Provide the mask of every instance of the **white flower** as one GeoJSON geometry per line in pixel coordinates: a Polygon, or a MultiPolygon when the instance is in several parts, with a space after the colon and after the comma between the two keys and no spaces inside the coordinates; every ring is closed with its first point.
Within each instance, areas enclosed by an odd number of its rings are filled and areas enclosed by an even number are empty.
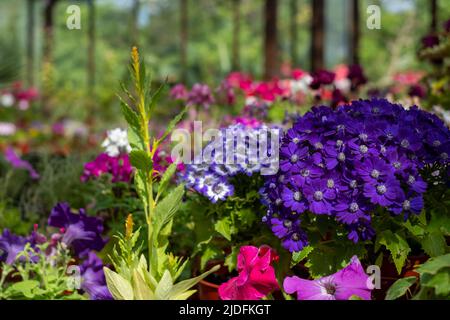
{"type": "Polygon", "coordinates": [[[105,148],[105,152],[111,157],[115,157],[122,153],[128,153],[131,151],[131,147],[128,142],[127,131],[120,128],[116,128],[107,132],[107,138],[103,142],[101,146],[105,148]]]}
{"type": "Polygon", "coordinates": [[[15,103],[15,99],[13,95],[9,93],[4,93],[6,94],[2,94],[0,100],[0,104],[5,107],[10,107],[15,103]]]}
{"type": "Polygon", "coordinates": [[[338,80],[334,82],[336,88],[343,92],[347,92],[350,91],[351,86],[351,82],[348,78],[345,78],[338,80]]]}
{"type": "Polygon", "coordinates": [[[0,122],[0,136],[8,136],[13,135],[16,131],[16,126],[12,123],[4,122],[0,122]]]}

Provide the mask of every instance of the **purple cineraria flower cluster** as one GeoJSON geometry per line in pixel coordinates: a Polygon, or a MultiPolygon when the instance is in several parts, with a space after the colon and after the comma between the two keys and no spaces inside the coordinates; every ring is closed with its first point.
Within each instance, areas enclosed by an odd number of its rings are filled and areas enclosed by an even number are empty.
{"type": "Polygon", "coordinates": [[[194,164],[186,165],[186,170],[182,178],[188,188],[191,188],[208,198],[211,202],[215,203],[220,200],[225,200],[234,193],[234,187],[230,181],[231,178],[239,174],[250,176],[265,168],[270,168],[271,164],[267,161],[254,161],[259,158],[258,150],[251,147],[257,145],[257,140],[260,134],[266,134],[267,127],[263,126],[256,128],[247,128],[241,124],[235,124],[221,130],[222,148],[215,149],[211,148],[217,141],[212,142],[204,148],[202,153],[203,157],[195,157],[194,164]]]}
{"type": "Polygon", "coordinates": [[[268,206],[268,213],[263,219],[272,229],[275,235],[282,239],[284,247],[292,252],[301,250],[307,243],[307,236],[300,226],[302,212],[309,211],[314,214],[332,216],[348,230],[348,238],[355,242],[371,239],[375,233],[371,225],[372,214],[377,206],[385,207],[393,216],[403,214],[406,220],[411,214],[419,214],[424,206],[423,195],[427,189],[427,185],[420,173],[425,166],[437,164],[446,167],[449,162],[448,155],[450,151],[450,131],[439,118],[414,106],[407,110],[400,106],[381,99],[355,101],[334,109],[322,106],[314,108],[296,121],[291,129],[285,133],[280,146],[280,170],[276,175],[268,176],[261,191],[263,203],[268,206]]]}

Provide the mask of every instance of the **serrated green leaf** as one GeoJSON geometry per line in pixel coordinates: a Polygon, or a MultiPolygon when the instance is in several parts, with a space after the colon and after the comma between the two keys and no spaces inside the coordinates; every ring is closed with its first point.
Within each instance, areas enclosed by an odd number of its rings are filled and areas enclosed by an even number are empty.
{"type": "Polygon", "coordinates": [[[435,274],[443,268],[449,267],[450,265],[450,254],[446,254],[441,256],[432,258],[430,259],[425,263],[419,266],[416,270],[421,276],[426,273],[433,274],[435,274]]]}
{"type": "Polygon", "coordinates": [[[217,221],[214,226],[215,230],[219,233],[225,238],[229,241],[231,241],[232,230],[231,225],[231,221],[229,217],[225,217],[217,221]]]}
{"type": "Polygon", "coordinates": [[[154,224],[155,233],[158,234],[161,229],[171,221],[173,217],[180,207],[184,193],[184,186],[185,185],[181,184],[171,191],[164,199],[159,202],[155,209],[154,224]]]}
{"type": "Polygon", "coordinates": [[[314,249],[314,247],[307,245],[309,246],[304,247],[301,251],[292,253],[291,266],[292,267],[296,265],[301,261],[307,257],[314,249]]]}
{"type": "Polygon", "coordinates": [[[398,273],[400,274],[408,255],[411,250],[408,244],[400,235],[392,233],[390,230],[386,230],[377,236],[377,241],[380,245],[384,245],[390,252],[398,273]]]}
{"type": "Polygon", "coordinates": [[[158,187],[158,195],[162,194],[166,189],[170,181],[170,180],[175,173],[177,168],[177,164],[176,163],[172,163],[166,170],[162,176],[158,187]]]}
{"type": "Polygon", "coordinates": [[[134,300],[133,288],[130,282],[128,281],[119,274],[113,271],[106,267],[103,268],[108,288],[111,294],[115,300],[134,300]]]}
{"type": "Polygon", "coordinates": [[[399,279],[392,284],[388,290],[386,294],[386,300],[394,300],[406,294],[407,290],[417,281],[417,277],[411,276],[413,277],[408,277],[399,279]]]}
{"type": "Polygon", "coordinates": [[[201,256],[200,261],[200,266],[201,270],[203,270],[208,262],[209,261],[214,258],[221,254],[221,250],[214,246],[210,245],[208,245],[201,256]]]}
{"type": "Polygon", "coordinates": [[[187,107],[186,106],[183,110],[170,121],[168,126],[165,132],[164,133],[158,141],[160,143],[164,141],[166,137],[170,134],[179,122],[180,122],[184,115],[187,111],[187,107]]]}
{"type": "Polygon", "coordinates": [[[156,105],[159,100],[161,95],[166,87],[167,83],[167,77],[163,83],[162,83],[151,97],[150,100],[150,102],[147,107],[146,110],[147,113],[150,114],[152,113],[156,105]]]}
{"type": "Polygon", "coordinates": [[[422,247],[427,254],[431,257],[434,257],[442,255],[446,252],[446,247],[447,247],[445,239],[441,232],[437,231],[429,233],[421,240],[422,247]]]}
{"type": "Polygon", "coordinates": [[[138,114],[124,101],[119,96],[120,102],[121,112],[129,126],[134,129],[138,132],[140,131],[140,123],[138,114]]]}
{"type": "Polygon", "coordinates": [[[152,161],[146,152],[141,150],[132,150],[130,153],[130,162],[136,169],[141,170],[147,173],[151,170],[152,165],[152,161]]]}

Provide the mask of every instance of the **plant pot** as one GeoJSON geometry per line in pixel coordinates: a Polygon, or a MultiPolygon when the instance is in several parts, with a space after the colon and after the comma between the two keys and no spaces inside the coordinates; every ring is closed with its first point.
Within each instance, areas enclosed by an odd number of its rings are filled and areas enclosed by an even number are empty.
{"type": "MultiPolygon", "coordinates": [[[[212,260],[207,263],[205,270],[209,269],[215,265],[220,265],[220,269],[211,274],[205,279],[201,280],[198,284],[198,296],[197,296],[199,300],[220,300],[220,297],[218,291],[220,284],[225,282],[229,280],[231,275],[230,274],[227,267],[224,266],[223,260],[212,260]]],[[[198,275],[201,272],[197,272],[198,275]]]]}

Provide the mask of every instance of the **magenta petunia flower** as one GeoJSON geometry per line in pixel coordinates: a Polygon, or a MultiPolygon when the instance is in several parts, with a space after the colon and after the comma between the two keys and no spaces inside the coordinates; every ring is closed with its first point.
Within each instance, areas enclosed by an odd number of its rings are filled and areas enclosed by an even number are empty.
{"type": "Polygon", "coordinates": [[[355,295],[365,300],[371,300],[371,284],[367,275],[364,271],[360,262],[356,256],[353,256],[349,265],[332,275],[313,280],[302,279],[295,276],[285,278],[283,285],[284,290],[289,294],[297,293],[297,300],[347,300],[354,295],[355,295]]]}
{"type": "Polygon", "coordinates": [[[252,246],[244,246],[240,248],[237,265],[239,275],[222,284],[219,288],[219,295],[222,300],[258,300],[266,296],[273,291],[279,288],[274,269],[270,264],[279,257],[276,254],[269,246],[262,246],[259,248],[252,246]]]}
{"type": "Polygon", "coordinates": [[[112,177],[112,182],[129,182],[131,178],[133,171],[133,167],[132,167],[129,159],[129,155],[125,153],[117,156],[112,157],[105,153],[101,153],[97,158],[90,162],[87,162],[84,166],[84,171],[80,179],[83,183],[91,179],[95,179],[100,177],[101,175],[109,173],[112,177]]]}

